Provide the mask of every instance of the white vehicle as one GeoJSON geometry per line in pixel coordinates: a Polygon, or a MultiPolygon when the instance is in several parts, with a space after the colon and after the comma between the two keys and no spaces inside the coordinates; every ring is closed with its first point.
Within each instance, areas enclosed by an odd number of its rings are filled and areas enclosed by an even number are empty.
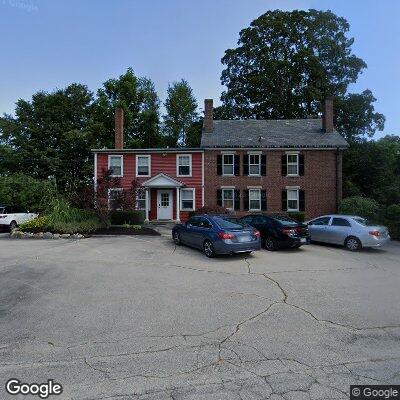
{"type": "Polygon", "coordinates": [[[37,217],[37,214],[33,213],[30,213],[21,207],[15,206],[0,205],[0,227],[7,227],[11,230],[15,229],[19,225],[23,223],[33,219],[37,217]]]}

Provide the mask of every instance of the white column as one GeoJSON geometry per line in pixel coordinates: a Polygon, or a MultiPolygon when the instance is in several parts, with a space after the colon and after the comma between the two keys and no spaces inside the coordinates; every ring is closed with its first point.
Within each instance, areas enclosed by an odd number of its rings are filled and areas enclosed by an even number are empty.
{"type": "Polygon", "coordinates": [[[179,222],[180,222],[180,190],[178,186],[176,189],[176,221],[179,222]]]}
{"type": "Polygon", "coordinates": [[[147,187],[145,190],[145,222],[149,222],[149,190],[147,187]]]}

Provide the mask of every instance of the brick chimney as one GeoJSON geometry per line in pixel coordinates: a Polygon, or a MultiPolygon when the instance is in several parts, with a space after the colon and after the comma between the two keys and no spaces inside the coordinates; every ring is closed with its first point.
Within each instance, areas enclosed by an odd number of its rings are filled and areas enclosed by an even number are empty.
{"type": "Polygon", "coordinates": [[[333,99],[334,98],[330,97],[325,99],[323,107],[322,124],[322,128],[324,132],[328,133],[332,133],[334,129],[333,122],[333,99]]]}
{"type": "Polygon", "coordinates": [[[115,149],[123,149],[124,145],[124,112],[122,108],[118,106],[115,110],[115,149]]]}
{"type": "Polygon", "coordinates": [[[204,117],[203,128],[204,132],[209,133],[213,132],[213,99],[205,99],[204,104],[204,117]]]}

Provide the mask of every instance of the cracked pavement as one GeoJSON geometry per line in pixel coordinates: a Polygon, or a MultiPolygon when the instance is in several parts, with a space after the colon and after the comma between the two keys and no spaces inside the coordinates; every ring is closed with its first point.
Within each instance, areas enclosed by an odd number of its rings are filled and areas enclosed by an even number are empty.
{"type": "Polygon", "coordinates": [[[121,237],[91,238],[78,241],[54,240],[12,240],[5,237],[0,238],[0,398],[17,398],[4,393],[4,383],[13,376],[27,382],[44,382],[51,378],[63,385],[63,394],[54,398],[77,399],[230,399],[311,400],[348,399],[349,384],[400,384],[400,244],[392,242],[386,249],[366,249],[358,253],[351,253],[340,248],[314,245],[271,253],[264,250],[247,257],[241,255],[208,259],[195,249],[175,246],[166,234],[160,237],[121,237]]]}

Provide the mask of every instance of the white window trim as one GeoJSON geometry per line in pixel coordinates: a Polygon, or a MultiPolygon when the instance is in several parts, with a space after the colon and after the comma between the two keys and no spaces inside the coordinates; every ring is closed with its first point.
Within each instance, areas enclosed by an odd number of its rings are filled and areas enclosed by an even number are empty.
{"type": "Polygon", "coordinates": [[[257,177],[261,176],[261,152],[248,152],[248,176],[257,176],[257,177]],[[258,156],[259,160],[258,167],[259,172],[256,174],[251,174],[250,171],[250,165],[257,165],[255,164],[250,164],[250,158],[252,155],[257,156],[258,156]]]}
{"type": "Polygon", "coordinates": [[[236,176],[234,175],[235,171],[235,153],[229,152],[231,153],[222,153],[222,176],[236,176]],[[224,171],[225,162],[224,161],[224,157],[227,155],[231,155],[232,157],[232,164],[225,164],[228,166],[232,165],[232,174],[225,174],[224,171]]]}
{"type": "Polygon", "coordinates": [[[138,204],[139,204],[139,193],[136,194],[136,209],[139,210],[145,210],[146,208],[146,200],[148,200],[146,195],[146,191],[144,190],[140,193],[144,195],[144,196],[145,197],[140,199],[142,202],[144,199],[145,207],[143,208],[139,208],[138,204]]]}
{"type": "Polygon", "coordinates": [[[287,211],[290,212],[299,212],[299,189],[297,188],[287,188],[287,211]],[[288,192],[291,191],[298,193],[297,194],[297,208],[295,209],[289,208],[289,196],[288,192]]]}
{"type": "Polygon", "coordinates": [[[179,177],[192,177],[192,154],[177,154],[176,157],[176,176],[179,177]],[[190,173],[187,175],[183,175],[179,174],[179,160],[181,156],[188,157],[189,157],[190,163],[189,161],[189,165],[190,173]]]}
{"type": "MultiPolygon", "coordinates": [[[[299,153],[297,152],[287,152],[286,155],[287,174],[287,176],[296,177],[300,176],[299,175],[299,153]],[[289,156],[296,156],[297,162],[296,164],[297,168],[297,173],[295,174],[289,174],[289,156]]],[[[295,165],[294,163],[290,163],[290,165],[295,165]]]]}
{"type": "Polygon", "coordinates": [[[113,191],[118,191],[122,192],[123,190],[123,188],[109,188],[108,191],[108,207],[110,210],[110,193],[113,191]]]}
{"type": "Polygon", "coordinates": [[[253,188],[249,189],[249,197],[248,201],[249,201],[248,207],[249,211],[261,211],[261,189],[258,189],[253,188]],[[250,206],[251,202],[250,195],[250,191],[258,191],[259,195],[259,208],[251,208],[250,206]]]}
{"type": "Polygon", "coordinates": [[[137,154],[136,157],[136,177],[150,177],[151,175],[151,155],[139,154],[137,154]],[[145,175],[139,175],[138,172],[138,161],[139,157],[143,157],[148,158],[148,166],[149,174],[145,175]]]}
{"type": "Polygon", "coordinates": [[[195,211],[196,209],[195,202],[195,188],[182,188],[180,192],[180,211],[195,211]],[[185,191],[192,191],[193,195],[193,208],[183,208],[183,199],[182,192],[185,191]]]}
{"type": "Polygon", "coordinates": [[[229,210],[234,210],[235,204],[235,189],[233,188],[222,188],[221,191],[222,189],[221,195],[222,199],[222,207],[223,207],[229,210]],[[231,191],[232,193],[232,208],[225,207],[224,202],[224,192],[227,191],[231,191]]]}
{"type": "Polygon", "coordinates": [[[108,155],[108,170],[110,170],[111,164],[111,158],[114,157],[119,157],[121,160],[121,174],[119,175],[110,175],[113,177],[123,177],[123,155],[117,155],[112,154],[108,155]]]}

